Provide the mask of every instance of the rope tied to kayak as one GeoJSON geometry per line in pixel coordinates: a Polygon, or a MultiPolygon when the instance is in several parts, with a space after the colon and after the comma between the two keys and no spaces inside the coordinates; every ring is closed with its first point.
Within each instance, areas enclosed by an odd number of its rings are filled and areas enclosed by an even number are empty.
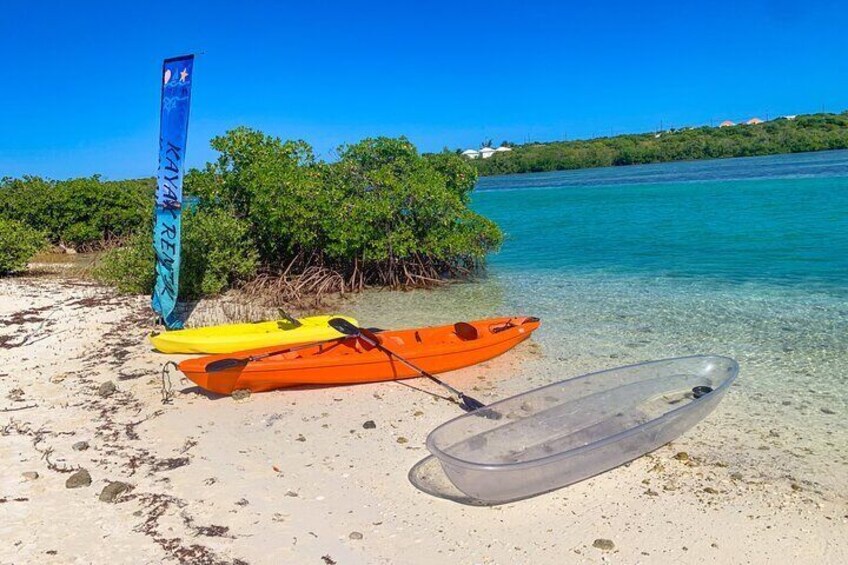
{"type": "Polygon", "coordinates": [[[161,372],[161,386],[162,404],[171,404],[174,398],[173,385],[170,376],[170,370],[173,366],[174,370],[179,367],[174,361],[168,361],[163,366],[161,372]]]}

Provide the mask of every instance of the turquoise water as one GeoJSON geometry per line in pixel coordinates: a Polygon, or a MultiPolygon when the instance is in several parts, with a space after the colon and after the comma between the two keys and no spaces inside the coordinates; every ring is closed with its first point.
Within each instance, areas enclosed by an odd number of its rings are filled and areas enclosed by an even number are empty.
{"type": "Polygon", "coordinates": [[[702,353],[728,354],[740,362],[741,376],[716,413],[680,442],[700,442],[693,450],[770,480],[804,480],[827,494],[848,492],[848,220],[848,151],[482,178],[473,199],[473,207],[498,222],[508,235],[501,251],[490,256],[488,274],[483,280],[429,291],[366,294],[351,312],[366,323],[388,327],[443,323],[497,315],[533,314],[544,322],[534,337],[539,352],[516,352],[493,361],[484,374],[449,377],[456,384],[467,386],[485,377],[484,398],[491,400],[579,374],[647,360],[702,353]]]}
{"type": "Polygon", "coordinates": [[[753,281],[845,291],[848,272],[848,151],[603,169],[480,179],[474,207],[499,223],[509,236],[502,252],[491,257],[492,268],[505,274],[518,271],[603,272],[611,274],[712,279],[732,284],[753,281]]]}

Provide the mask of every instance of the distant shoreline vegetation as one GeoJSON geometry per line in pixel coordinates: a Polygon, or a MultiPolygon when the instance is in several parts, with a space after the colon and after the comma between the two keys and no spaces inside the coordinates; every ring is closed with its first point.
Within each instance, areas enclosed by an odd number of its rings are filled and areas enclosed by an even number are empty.
{"type": "Polygon", "coordinates": [[[778,118],[767,122],[726,126],[673,129],[660,132],[622,135],[584,140],[531,143],[522,145],[508,143],[512,151],[495,153],[485,159],[466,159],[484,176],[657,163],[677,161],[757,156],[843,149],[848,149],[848,111],[839,114],[827,113],[800,115],[790,118],[778,118]]]}

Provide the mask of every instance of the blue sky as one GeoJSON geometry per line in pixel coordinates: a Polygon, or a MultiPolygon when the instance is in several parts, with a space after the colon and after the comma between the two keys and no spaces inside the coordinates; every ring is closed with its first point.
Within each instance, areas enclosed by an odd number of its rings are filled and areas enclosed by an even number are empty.
{"type": "Polygon", "coordinates": [[[188,165],[197,166],[214,157],[207,140],[233,126],[248,125],[282,137],[307,139],[321,157],[331,158],[336,145],[375,135],[406,135],[424,151],[477,146],[483,140],[551,140],[650,130],[659,127],[717,123],[722,119],[848,109],[848,7],[836,0],[792,2],[782,0],[691,2],[505,2],[484,0],[440,2],[197,2],[23,2],[6,0],[0,18],[0,51],[4,54],[0,109],[0,176],[40,175],[55,178],[101,173],[108,178],[152,176],[156,169],[161,59],[188,52],[202,53],[196,64],[188,153],[188,165]]]}

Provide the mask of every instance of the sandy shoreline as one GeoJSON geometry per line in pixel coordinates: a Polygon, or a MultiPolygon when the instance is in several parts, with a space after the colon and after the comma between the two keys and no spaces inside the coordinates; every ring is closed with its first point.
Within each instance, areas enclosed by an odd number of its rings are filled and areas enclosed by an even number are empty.
{"type": "MultiPolygon", "coordinates": [[[[119,298],[103,287],[53,278],[33,277],[0,280],[0,410],[0,443],[3,467],[0,500],[1,563],[137,562],[360,563],[630,563],[683,562],[687,563],[848,562],[848,510],[845,493],[749,464],[757,458],[721,457],[732,421],[722,405],[709,419],[675,443],[616,470],[541,497],[496,507],[474,507],[436,498],[415,489],[407,480],[408,469],[428,454],[423,442],[430,430],[459,412],[450,404],[395,383],[257,394],[243,401],[209,397],[174,375],[174,402],[162,404],[160,368],[170,358],[151,351],[143,337],[153,321],[145,298],[119,298]],[[98,500],[109,481],[120,481],[132,486],[112,503],[98,500]],[[69,489],[65,483],[78,466],[91,474],[91,485],[69,489]],[[114,381],[116,392],[101,396],[100,386],[114,381]],[[594,547],[598,539],[612,540],[613,549],[594,547]],[[83,451],[71,447],[82,440],[90,446],[83,451]],[[375,429],[362,427],[370,419],[375,429]]],[[[474,390],[485,402],[528,388],[527,382],[513,376],[523,361],[543,354],[529,344],[484,366],[450,374],[448,380],[474,390]]],[[[592,370],[611,366],[608,359],[598,360],[592,370]]],[[[411,385],[435,390],[415,380],[411,385]]]]}

